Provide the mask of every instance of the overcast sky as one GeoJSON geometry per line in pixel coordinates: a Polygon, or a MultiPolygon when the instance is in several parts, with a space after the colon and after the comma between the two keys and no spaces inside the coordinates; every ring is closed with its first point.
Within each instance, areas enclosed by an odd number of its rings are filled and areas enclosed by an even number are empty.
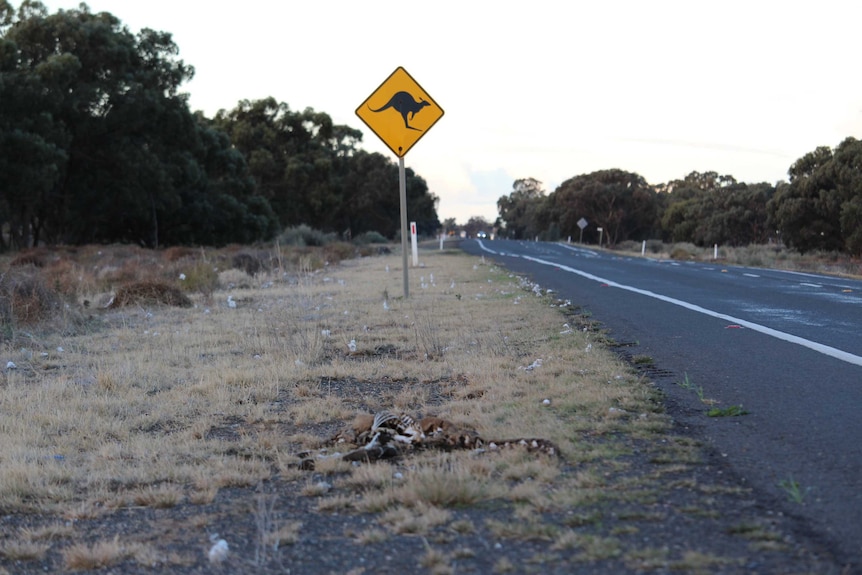
{"type": "MultiPolygon", "coordinates": [[[[405,156],[406,165],[423,177],[440,200],[438,214],[464,224],[471,215],[496,219],[496,199],[511,192],[514,179],[531,177],[541,181],[549,193],[569,177],[614,167],[638,173],[654,184],[680,178],[692,171],[716,171],[746,182],[778,182],[795,160],[820,145],[835,146],[848,136],[862,138],[861,2],[857,0],[805,2],[743,0],[611,1],[534,0],[513,2],[467,0],[375,1],[336,0],[199,2],[190,0],[89,0],[92,12],[110,11],[135,33],[145,27],[172,33],[183,60],[196,68],[195,78],[185,86],[192,108],[210,116],[243,100],[273,97],[298,111],[308,107],[328,113],[335,122],[364,130],[363,147],[398,160],[355,114],[356,108],[399,66],[403,66],[446,113],[405,156]]],[[[48,10],[77,8],[79,1],[45,0],[48,10]]]]}

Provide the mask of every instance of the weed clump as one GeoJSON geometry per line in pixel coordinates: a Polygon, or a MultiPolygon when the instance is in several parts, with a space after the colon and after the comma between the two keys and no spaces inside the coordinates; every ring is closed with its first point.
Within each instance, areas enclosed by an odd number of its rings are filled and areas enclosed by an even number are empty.
{"type": "Polygon", "coordinates": [[[183,289],[188,292],[198,292],[207,297],[211,297],[213,292],[220,286],[220,281],[219,274],[212,264],[205,261],[196,261],[192,267],[186,268],[181,277],[183,289]]]}
{"type": "Polygon", "coordinates": [[[311,247],[309,246],[321,247],[336,241],[337,237],[335,233],[325,233],[302,223],[301,225],[288,228],[279,236],[278,240],[279,244],[284,245],[300,247],[311,247]]]}
{"type": "Polygon", "coordinates": [[[324,253],[327,261],[331,264],[337,264],[344,260],[355,258],[356,249],[352,244],[344,242],[333,242],[326,245],[324,249],[324,253]]]}
{"type": "Polygon", "coordinates": [[[179,288],[161,282],[147,280],[136,282],[120,287],[107,307],[112,308],[119,308],[131,305],[147,305],[160,304],[179,307],[192,307],[192,302],[179,288]]]}
{"type": "Polygon", "coordinates": [[[670,258],[674,260],[679,260],[688,261],[697,259],[696,255],[697,249],[694,245],[688,244],[675,244],[672,248],[670,254],[670,258]]]}
{"type": "Polygon", "coordinates": [[[245,252],[241,252],[234,255],[231,262],[232,268],[243,271],[250,276],[254,276],[259,273],[268,271],[270,267],[267,255],[245,252]]]}
{"type": "Polygon", "coordinates": [[[37,251],[33,250],[20,254],[10,261],[9,266],[12,267],[23,267],[32,266],[36,268],[41,268],[45,266],[45,263],[43,255],[37,251]]]}
{"type": "Polygon", "coordinates": [[[50,317],[61,308],[61,299],[57,292],[47,286],[41,275],[32,273],[25,269],[17,269],[0,275],[0,319],[5,324],[32,324],[50,317]]]}
{"type": "Polygon", "coordinates": [[[360,246],[370,244],[385,244],[389,242],[387,238],[378,232],[374,231],[369,231],[358,235],[353,239],[353,243],[360,246]]]}

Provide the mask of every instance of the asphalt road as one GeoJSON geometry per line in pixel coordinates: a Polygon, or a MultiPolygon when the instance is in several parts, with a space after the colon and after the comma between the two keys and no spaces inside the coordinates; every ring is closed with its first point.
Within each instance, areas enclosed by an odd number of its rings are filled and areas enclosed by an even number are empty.
{"type": "Polygon", "coordinates": [[[592,314],[630,354],[650,356],[654,361],[654,379],[667,395],[673,417],[706,441],[752,489],[760,505],[797,518],[801,527],[852,573],[862,572],[862,282],[828,276],[752,268],[627,257],[562,244],[497,240],[464,240],[462,250],[491,259],[514,272],[525,275],[592,314]],[[717,401],[716,407],[741,406],[750,413],[737,417],[707,417],[707,409],[693,388],[700,388],[704,398],[717,401]],[[803,503],[793,501],[790,487],[795,481],[803,503]],[[680,386],[687,376],[691,386],[680,386]]]}

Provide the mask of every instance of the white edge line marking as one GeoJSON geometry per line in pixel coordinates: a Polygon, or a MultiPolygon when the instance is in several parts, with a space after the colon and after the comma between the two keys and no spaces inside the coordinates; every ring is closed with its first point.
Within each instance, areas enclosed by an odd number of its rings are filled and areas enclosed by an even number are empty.
{"type": "Polygon", "coordinates": [[[557,245],[566,249],[577,253],[580,252],[587,253],[591,255],[597,256],[598,254],[596,251],[586,248],[571,246],[567,244],[557,242],[556,246],[557,245]]]}
{"type": "Polygon", "coordinates": [[[748,273],[744,273],[743,275],[748,277],[757,278],[761,277],[761,276],[754,274],[748,273]]]}
{"type": "MultiPolygon", "coordinates": [[[[739,325],[778,339],[802,346],[823,354],[855,365],[862,366],[862,357],[850,353],[833,347],[806,339],[745,320],[704,308],[700,306],[649,291],[618,283],[560,264],[528,256],[515,256],[544,265],[556,267],[560,269],[606,285],[650,297],[700,313],[739,325]]],[[[482,249],[491,253],[496,253],[484,247],[480,240],[479,244],[482,249]]]]}

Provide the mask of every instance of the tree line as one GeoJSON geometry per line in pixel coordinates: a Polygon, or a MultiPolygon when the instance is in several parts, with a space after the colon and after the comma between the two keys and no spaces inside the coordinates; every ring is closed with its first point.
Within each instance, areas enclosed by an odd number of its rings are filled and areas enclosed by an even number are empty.
{"type": "Polygon", "coordinates": [[[578,222],[583,218],[589,225],[583,231],[584,242],[599,242],[598,228],[602,228],[602,241],[611,245],[628,240],[661,239],[668,242],[690,242],[700,246],[718,244],[735,246],[781,242],[802,252],[814,250],[841,251],[857,256],[862,255],[862,141],[849,136],[835,148],[820,147],[794,162],[788,170],[789,180],[775,184],[738,182],[734,177],[713,172],[693,172],[681,179],[658,185],[650,185],[638,174],[617,169],[604,170],[576,176],[565,181],[548,195],[539,180],[532,178],[517,179],[510,194],[498,198],[498,234],[513,238],[557,240],[582,237],[578,222]]]}
{"type": "MultiPolygon", "coordinates": [[[[149,247],[169,245],[219,245],[269,240],[286,227],[302,224],[346,237],[371,231],[393,238],[399,231],[398,166],[385,156],[359,149],[363,133],[346,125],[336,125],[327,114],[308,108],[300,112],[273,98],[239,102],[233,110],[221,110],[212,118],[191,110],[181,86],[193,77],[194,68],[183,61],[170,33],[144,29],[134,35],[112,13],[92,13],[86,4],[52,14],[38,1],[24,0],[17,10],[6,0],[0,2],[0,249],[21,248],[42,244],[135,243],[149,247]]],[[[438,198],[430,192],[424,179],[407,169],[408,216],[422,232],[433,233],[440,225],[437,213],[438,198]]]]}

